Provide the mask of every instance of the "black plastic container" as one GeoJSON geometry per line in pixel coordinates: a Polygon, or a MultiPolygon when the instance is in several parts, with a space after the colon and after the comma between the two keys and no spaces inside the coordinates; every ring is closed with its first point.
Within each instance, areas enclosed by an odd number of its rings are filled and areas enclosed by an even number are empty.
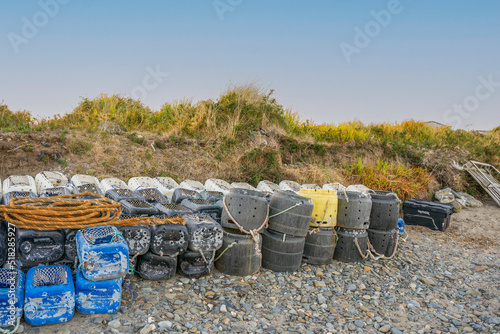
{"type": "Polygon", "coordinates": [[[127,274],[123,278],[127,280],[132,279],[135,274],[137,270],[138,256],[134,256],[129,258],[129,266],[127,274]]]}
{"type": "Polygon", "coordinates": [[[161,225],[150,225],[151,233],[151,238],[150,251],[155,254],[162,256],[180,254],[187,250],[189,239],[189,234],[186,226],[178,224],[165,224],[161,225]]]}
{"type": "Polygon", "coordinates": [[[399,230],[395,229],[388,231],[382,231],[369,229],[367,230],[370,244],[372,245],[374,249],[377,254],[386,256],[387,257],[391,257],[395,252],[398,240],[398,234],[399,230]]]}
{"type": "MultiPolygon", "coordinates": [[[[100,189],[95,185],[90,183],[86,183],[88,184],[83,184],[79,186],[75,186],[72,193],[77,194],[86,193],[88,192],[99,195],[104,196],[104,195],[100,189]]],[[[95,198],[97,197],[95,196],[80,196],[80,198],[90,199],[95,198]]]]}
{"type": "Polygon", "coordinates": [[[159,204],[155,206],[158,210],[160,215],[164,215],[167,218],[175,218],[179,216],[180,215],[188,214],[192,214],[193,212],[188,208],[181,204],[159,204]]]}
{"type": "Polygon", "coordinates": [[[158,204],[164,204],[168,203],[168,200],[158,189],[154,188],[146,188],[142,189],[137,189],[135,192],[143,198],[149,203],[153,205],[158,204]]]}
{"type": "Polygon", "coordinates": [[[396,194],[388,192],[377,191],[377,192],[371,194],[372,205],[370,217],[370,221],[369,228],[371,229],[385,231],[396,229],[399,217],[399,204],[400,202],[396,194]]]}
{"type": "Polygon", "coordinates": [[[65,237],[63,231],[41,231],[29,229],[16,229],[16,246],[19,259],[24,263],[37,264],[57,261],[63,257],[65,248],[65,237]]]}
{"type": "Polygon", "coordinates": [[[133,199],[140,200],[144,200],[144,198],[138,194],[128,189],[124,189],[119,188],[115,189],[111,189],[107,191],[106,192],[105,196],[117,202],[121,201],[122,200],[135,200],[133,199]]]}
{"type": "Polygon", "coordinates": [[[203,257],[200,252],[196,252],[188,250],[183,254],[178,257],[178,271],[181,275],[192,278],[198,278],[209,274],[213,271],[214,267],[214,251],[203,252],[203,257]]]}
{"type": "Polygon", "coordinates": [[[146,201],[141,199],[125,199],[120,201],[122,210],[123,213],[133,215],[153,215],[158,214],[158,209],[153,206],[146,201]]]}
{"type": "Polygon", "coordinates": [[[332,228],[317,228],[315,229],[311,228],[305,238],[305,243],[303,257],[303,262],[311,264],[320,265],[326,265],[332,262],[335,248],[336,244],[336,236],[334,233],[332,228]]]}
{"type": "Polygon", "coordinates": [[[172,198],[172,203],[180,204],[183,200],[188,199],[199,199],[201,198],[200,194],[196,191],[183,188],[176,188],[173,193],[172,198]]]}
{"type": "Polygon", "coordinates": [[[205,213],[216,221],[220,223],[221,215],[222,211],[222,207],[214,203],[204,199],[185,199],[180,203],[191,210],[195,213],[205,213]]]}
{"type": "Polygon", "coordinates": [[[270,199],[269,210],[270,217],[269,220],[268,229],[280,233],[295,236],[304,237],[307,235],[309,226],[311,221],[311,217],[314,206],[314,204],[311,199],[301,196],[289,191],[278,191],[273,193],[270,199]]]}
{"type": "Polygon", "coordinates": [[[76,239],[76,233],[79,231],[76,229],[64,229],[63,231],[65,236],[64,253],[65,259],[69,261],[73,261],[77,258],[76,239]]]}
{"type": "Polygon", "coordinates": [[[364,193],[347,191],[338,191],[338,203],[337,226],[350,229],[368,229],[370,222],[370,218],[372,203],[370,195],[364,193]]]}
{"type": "Polygon", "coordinates": [[[145,254],[138,257],[137,270],[140,276],[145,279],[152,280],[166,280],[171,278],[175,275],[177,266],[177,257],[167,256],[163,256],[157,255],[150,252],[145,254]]]}
{"type": "Polygon", "coordinates": [[[256,236],[258,243],[255,242],[251,235],[245,234],[237,230],[224,229],[223,245],[216,253],[216,258],[220,256],[220,258],[214,263],[217,270],[228,275],[243,276],[252,275],[260,271],[262,257],[261,252],[262,238],[259,233],[256,236]]]}
{"type": "Polygon", "coordinates": [[[433,202],[417,199],[411,199],[403,203],[404,219],[405,224],[410,225],[419,225],[429,227],[430,229],[443,231],[450,226],[451,216],[453,213],[453,205],[433,202]]]}
{"type": "Polygon", "coordinates": [[[290,235],[286,235],[267,230],[264,230],[262,234],[262,267],[277,272],[293,272],[298,270],[302,262],[302,259],[305,242],[305,237],[295,237],[290,235]]]}
{"type": "Polygon", "coordinates": [[[337,227],[335,228],[338,238],[338,239],[334,254],[334,259],[344,262],[358,262],[364,260],[367,254],[368,244],[368,233],[364,230],[348,229],[337,227]],[[356,247],[356,240],[358,245],[356,247]]]}

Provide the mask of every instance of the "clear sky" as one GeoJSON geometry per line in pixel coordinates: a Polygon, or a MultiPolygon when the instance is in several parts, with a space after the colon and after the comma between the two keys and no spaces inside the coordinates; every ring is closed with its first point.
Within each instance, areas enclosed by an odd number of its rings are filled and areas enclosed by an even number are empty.
{"type": "Polygon", "coordinates": [[[14,110],[25,109],[42,116],[67,113],[76,106],[82,97],[94,98],[101,93],[118,93],[140,98],[148,106],[156,110],[165,102],[186,98],[196,100],[218,97],[230,84],[255,83],[266,89],[274,89],[278,102],[298,113],[304,119],[311,119],[318,123],[338,123],[356,119],[366,122],[398,122],[406,119],[431,120],[466,129],[490,129],[500,125],[500,0],[468,1],[395,0],[387,1],[222,0],[129,1],[61,0],[19,1],[0,0],[0,100],[14,110]]]}

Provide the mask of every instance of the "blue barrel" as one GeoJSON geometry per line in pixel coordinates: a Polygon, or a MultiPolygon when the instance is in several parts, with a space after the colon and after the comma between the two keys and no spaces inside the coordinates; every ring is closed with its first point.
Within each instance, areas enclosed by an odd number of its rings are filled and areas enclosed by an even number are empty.
{"type": "Polygon", "coordinates": [[[78,257],[83,276],[88,280],[95,281],[111,280],[121,278],[127,274],[129,265],[129,252],[127,243],[116,227],[112,226],[101,226],[82,229],[76,234],[76,240],[78,257]]]}
{"type": "Polygon", "coordinates": [[[82,274],[82,270],[79,269],[77,272],[75,288],[76,298],[76,310],[83,314],[104,314],[117,312],[120,307],[122,291],[122,278],[111,280],[95,282],[85,279],[82,274]]]}
{"type": "Polygon", "coordinates": [[[22,316],[23,312],[24,299],[25,279],[24,273],[16,269],[0,268],[0,328],[15,326],[22,316]]]}
{"type": "Polygon", "coordinates": [[[24,314],[25,320],[28,324],[35,325],[55,324],[69,321],[73,317],[75,308],[75,290],[70,268],[66,266],[51,265],[49,266],[40,266],[32,268],[28,271],[26,281],[24,305],[24,314]]]}

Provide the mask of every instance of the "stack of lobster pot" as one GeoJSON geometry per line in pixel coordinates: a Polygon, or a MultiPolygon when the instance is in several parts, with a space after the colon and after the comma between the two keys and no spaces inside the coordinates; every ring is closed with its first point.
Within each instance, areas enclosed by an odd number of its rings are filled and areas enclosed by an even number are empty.
{"type": "Polygon", "coordinates": [[[129,266],[129,249],[125,240],[116,227],[112,226],[100,226],[98,227],[92,227],[79,230],[76,235],[76,241],[78,257],[80,264],[77,271],[75,289],[76,310],[84,314],[96,314],[113,313],[119,310],[121,299],[123,277],[127,274],[129,266]]]}
{"type": "Polygon", "coordinates": [[[338,220],[336,230],[338,239],[335,251],[334,258],[343,262],[357,262],[366,259],[368,255],[368,237],[367,230],[369,226],[372,203],[370,195],[368,192],[342,190],[338,192],[338,220]]]}
{"type": "Polygon", "coordinates": [[[261,267],[262,257],[261,251],[262,239],[260,232],[262,232],[268,220],[269,210],[268,202],[265,194],[259,191],[237,188],[232,188],[223,200],[224,207],[221,218],[221,224],[224,229],[223,236],[223,245],[216,253],[216,258],[215,267],[221,272],[232,275],[241,276],[252,275],[259,271],[261,267]]]}
{"type": "Polygon", "coordinates": [[[159,188],[158,182],[153,179],[149,177],[131,177],[128,182],[128,188],[133,191],[144,199],[148,203],[152,206],[159,209],[158,207],[169,202],[169,201],[162,193],[159,188]]]}
{"type": "Polygon", "coordinates": [[[189,236],[188,248],[184,253],[179,255],[178,260],[178,269],[179,273],[187,277],[196,278],[206,275],[213,271],[214,267],[215,252],[220,249],[223,243],[223,230],[220,224],[207,215],[190,214],[181,216],[185,221],[189,236]]]}
{"type": "Polygon", "coordinates": [[[313,189],[301,189],[299,195],[310,198],[315,205],[310,218],[309,230],[305,242],[303,257],[303,261],[310,264],[325,265],[332,262],[335,247],[336,239],[334,232],[334,228],[337,222],[337,204],[338,200],[336,192],[331,190],[313,189]]]}
{"type": "Polygon", "coordinates": [[[270,270],[282,272],[290,272],[298,270],[302,262],[305,242],[314,206],[313,201],[309,198],[300,196],[293,192],[289,191],[278,191],[273,193],[270,199],[268,228],[262,234],[262,267],[270,270]]]}
{"type": "Polygon", "coordinates": [[[395,255],[397,249],[398,239],[398,231],[399,207],[400,201],[398,197],[395,193],[384,191],[374,191],[371,195],[372,205],[369,228],[368,230],[369,246],[371,252],[378,257],[381,257],[389,259],[395,255]]]}
{"type": "MultiPolygon", "coordinates": [[[[134,275],[137,267],[138,257],[145,254],[149,251],[151,242],[151,231],[149,226],[144,224],[136,224],[138,225],[124,226],[119,226],[117,227],[119,231],[125,240],[128,246],[129,250],[129,262],[128,273],[123,277],[127,280],[131,279],[134,275]]],[[[132,215],[122,214],[118,220],[123,220],[136,218],[143,219],[147,219],[147,218],[132,215]]]]}
{"type": "MultiPolygon", "coordinates": [[[[86,193],[90,193],[98,195],[103,196],[104,194],[100,186],[100,183],[96,177],[89,175],[77,174],[72,176],[71,181],[73,187],[72,192],[75,194],[86,193]]],[[[90,196],[82,196],[82,198],[94,198],[97,196],[88,195],[90,196]]]]}
{"type": "MultiPolygon", "coordinates": [[[[150,244],[149,251],[138,257],[137,270],[140,276],[145,279],[154,280],[166,280],[172,278],[175,274],[178,261],[178,256],[184,253],[187,249],[189,241],[189,234],[186,226],[184,222],[176,223],[170,220],[165,220],[164,224],[150,226],[150,244]]],[[[165,219],[177,217],[181,214],[186,214],[193,213],[189,209],[179,204],[165,204],[166,214],[159,215],[157,218],[165,219]]]]}
{"type": "Polygon", "coordinates": [[[71,194],[71,190],[69,187],[69,182],[65,175],[60,172],[50,171],[42,171],[35,176],[35,181],[39,197],[50,197],[54,196],[71,194]]]}

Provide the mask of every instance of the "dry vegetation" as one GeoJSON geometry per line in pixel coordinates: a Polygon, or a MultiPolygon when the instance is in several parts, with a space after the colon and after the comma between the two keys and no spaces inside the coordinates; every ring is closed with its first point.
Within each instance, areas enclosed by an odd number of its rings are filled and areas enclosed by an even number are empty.
{"type": "Polygon", "coordinates": [[[170,176],[178,180],[189,178],[203,180],[212,177],[255,184],[264,179],[275,181],[289,179],[304,183],[317,183],[340,182],[344,184],[362,183],[374,189],[397,191],[404,197],[427,197],[438,187],[449,186],[474,193],[479,190],[467,176],[451,167],[451,160],[475,159],[499,166],[500,126],[484,136],[476,132],[454,131],[449,128],[432,128],[423,123],[410,120],[397,124],[365,124],[352,122],[335,125],[304,122],[294,113],[283,108],[272,96],[272,92],[267,94],[252,86],[244,86],[227,91],[217,99],[198,102],[182,101],[164,104],[160,110],[151,110],[139,101],[116,95],[82,100],[72,113],[47,119],[35,119],[26,111],[11,112],[6,105],[0,105],[0,128],[1,176],[22,173],[33,174],[39,170],[58,167],[68,173],[89,173],[100,177],[115,176],[125,178],[139,175],[170,176]],[[113,121],[129,131],[115,135],[98,129],[102,121],[113,121]],[[269,137],[260,135],[259,126],[266,129],[269,137]]]}

